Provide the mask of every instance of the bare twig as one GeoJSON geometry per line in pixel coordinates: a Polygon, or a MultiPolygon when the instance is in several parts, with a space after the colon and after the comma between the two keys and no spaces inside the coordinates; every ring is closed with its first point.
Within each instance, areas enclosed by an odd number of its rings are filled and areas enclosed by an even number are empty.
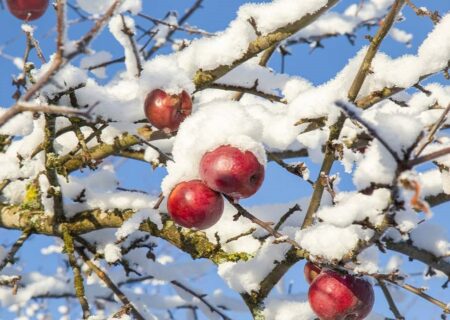
{"type": "Polygon", "coordinates": [[[385,280],[400,287],[410,292],[411,292],[437,306],[444,310],[442,311],[447,314],[450,314],[450,310],[447,304],[437,299],[432,297],[424,292],[424,290],[413,286],[408,284],[402,284],[389,279],[385,280]]]}
{"type": "Polygon", "coordinates": [[[136,319],[141,320],[146,320],[134,306],[122,291],[114,283],[103,270],[90,260],[88,256],[84,252],[82,248],[75,247],[75,249],[79,255],[84,261],[87,265],[105,284],[117,297],[123,304],[125,306],[130,306],[131,311],[136,319]]]}
{"type": "Polygon", "coordinates": [[[257,87],[258,83],[257,79],[252,87],[244,87],[236,85],[223,84],[219,83],[212,83],[201,89],[217,89],[229,91],[234,91],[242,93],[246,93],[250,94],[264,98],[273,102],[274,101],[282,103],[286,103],[286,101],[284,101],[282,97],[272,94],[261,91],[259,91],[257,87]]]}
{"type": "Polygon", "coordinates": [[[408,166],[411,167],[422,164],[426,162],[431,161],[438,158],[446,155],[450,153],[450,147],[447,147],[442,149],[416,158],[411,160],[408,162],[408,166]]]}
{"type": "Polygon", "coordinates": [[[234,220],[237,220],[241,216],[245,217],[262,228],[268,232],[277,239],[281,238],[283,242],[287,242],[299,250],[303,250],[299,244],[295,241],[275,230],[271,227],[271,223],[264,222],[253,215],[240,205],[241,204],[236,203],[234,199],[226,195],[223,196],[228,200],[228,202],[239,212],[234,216],[234,220]]]}
{"type": "MultiPolygon", "coordinates": [[[[144,54],[144,58],[147,60],[153,56],[166,42],[170,40],[172,36],[176,31],[178,29],[171,29],[167,34],[165,40],[160,42],[156,44],[149,50],[144,54]]],[[[200,8],[203,1],[204,0],[196,0],[195,2],[185,13],[178,21],[178,25],[181,26],[190,18],[192,14],[200,8]]]]}
{"type": "Polygon", "coordinates": [[[382,290],[385,297],[388,303],[390,309],[395,317],[396,320],[403,320],[405,319],[400,313],[390,293],[388,288],[382,279],[377,279],[377,281],[379,285],[382,290]]]}
{"type": "Polygon", "coordinates": [[[205,295],[197,293],[193,290],[176,280],[172,280],[171,283],[176,286],[182,289],[198,299],[209,308],[211,312],[217,313],[220,316],[225,320],[231,320],[231,318],[226,315],[222,312],[216,307],[214,306],[205,299],[205,295]]]}
{"type": "Polygon", "coordinates": [[[215,34],[207,32],[207,31],[196,28],[188,27],[184,26],[184,27],[177,24],[172,24],[162,20],[146,15],[142,13],[138,13],[138,16],[151,21],[156,24],[161,24],[167,26],[172,29],[175,30],[183,31],[192,34],[197,34],[207,36],[207,37],[214,36],[215,34]]]}
{"type": "Polygon", "coordinates": [[[414,5],[414,3],[410,0],[406,0],[407,5],[415,12],[417,16],[426,16],[430,18],[433,23],[433,24],[437,24],[440,22],[441,16],[440,16],[438,11],[430,12],[432,11],[424,10],[414,5]]]}
{"type": "Polygon", "coordinates": [[[0,271],[9,263],[14,263],[15,256],[18,251],[29,237],[32,234],[31,229],[27,229],[23,231],[23,232],[16,242],[15,242],[3,261],[0,262],[0,271]]]}

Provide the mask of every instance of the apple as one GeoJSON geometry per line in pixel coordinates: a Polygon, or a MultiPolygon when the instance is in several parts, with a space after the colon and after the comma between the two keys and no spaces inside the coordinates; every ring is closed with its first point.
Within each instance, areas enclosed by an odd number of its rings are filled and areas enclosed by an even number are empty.
{"type": "Polygon", "coordinates": [[[212,189],[225,194],[235,199],[246,198],[257,192],[263,182],[265,173],[263,166],[252,152],[248,151],[242,151],[235,147],[228,145],[224,145],[204,154],[200,163],[200,175],[203,181],[212,189]]]}
{"type": "Polygon", "coordinates": [[[192,181],[182,182],[176,185],[169,195],[167,205],[169,214],[176,223],[187,228],[206,229],[215,224],[220,218],[223,212],[224,207],[224,203],[222,195],[206,186],[201,180],[190,180],[192,181]]]}
{"type": "Polygon", "coordinates": [[[304,268],[304,274],[305,278],[309,285],[310,284],[311,284],[316,277],[320,274],[321,270],[319,267],[311,262],[308,261],[305,265],[304,268]]]}
{"type": "Polygon", "coordinates": [[[185,118],[191,114],[192,108],[192,101],[190,95],[184,90],[179,94],[169,94],[164,91],[159,89],[155,89],[148,94],[145,101],[144,106],[145,115],[150,123],[157,128],[169,132],[173,132],[178,130],[180,124],[185,118]]]}
{"type": "Polygon", "coordinates": [[[308,295],[308,299],[311,307],[317,316],[322,320],[360,320],[365,318],[370,312],[374,303],[374,292],[371,284],[366,280],[349,275],[345,275],[332,270],[326,269],[319,274],[312,283],[309,289],[308,295]]]}
{"type": "Polygon", "coordinates": [[[35,20],[41,17],[45,12],[48,6],[49,2],[48,0],[7,0],[7,4],[10,12],[19,19],[27,21],[35,20]]]}

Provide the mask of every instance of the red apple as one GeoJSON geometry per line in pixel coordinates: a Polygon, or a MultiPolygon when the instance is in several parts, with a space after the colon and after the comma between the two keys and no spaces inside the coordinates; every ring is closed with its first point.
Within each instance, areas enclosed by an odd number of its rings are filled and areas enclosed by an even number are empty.
{"type": "Polygon", "coordinates": [[[312,283],[309,289],[308,295],[308,299],[311,307],[317,316],[322,320],[360,320],[365,318],[370,312],[374,303],[374,292],[371,284],[366,280],[349,275],[344,275],[331,270],[323,270],[312,283]]]}
{"type": "Polygon", "coordinates": [[[48,0],[7,0],[7,4],[10,11],[13,15],[19,19],[27,21],[35,20],[41,17],[45,12],[48,6],[49,2],[48,0]]]}
{"type": "Polygon", "coordinates": [[[210,227],[218,221],[223,213],[224,205],[223,197],[218,193],[212,190],[201,181],[199,180],[190,180],[192,181],[182,182],[176,185],[169,195],[167,205],[169,214],[176,223],[180,225],[188,228],[205,229],[210,227]]]}
{"type": "Polygon", "coordinates": [[[219,147],[212,151],[204,154],[200,163],[200,174],[203,181],[212,189],[225,194],[235,199],[246,198],[257,192],[263,182],[265,173],[263,165],[258,160],[252,152],[248,151],[242,151],[234,146],[225,145],[219,147]]]}
{"type": "Polygon", "coordinates": [[[172,132],[178,130],[180,124],[185,118],[191,114],[192,108],[192,101],[190,95],[184,90],[179,94],[169,94],[164,91],[159,89],[155,89],[148,94],[145,101],[144,108],[145,114],[150,123],[158,129],[172,132]]]}
{"type": "Polygon", "coordinates": [[[321,270],[318,266],[308,261],[305,265],[304,268],[304,274],[305,278],[309,285],[310,284],[311,284],[316,277],[320,274],[321,270]]]}

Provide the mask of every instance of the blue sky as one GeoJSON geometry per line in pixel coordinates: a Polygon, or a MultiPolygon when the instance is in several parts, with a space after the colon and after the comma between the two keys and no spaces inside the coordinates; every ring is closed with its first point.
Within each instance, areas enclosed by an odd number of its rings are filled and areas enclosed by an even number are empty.
{"type": "MultiPolygon", "coordinates": [[[[301,76],[318,85],[332,78],[361,47],[367,43],[363,35],[374,33],[376,29],[364,30],[359,31],[355,46],[350,45],[345,37],[335,38],[324,41],[324,49],[318,48],[311,53],[307,44],[291,47],[292,55],[287,57],[285,69],[287,73],[301,76]]],[[[247,205],[291,201],[310,194],[310,186],[272,163],[268,167],[264,185],[256,195],[243,203],[247,205]]],[[[223,30],[234,17],[238,7],[247,1],[235,0],[205,0],[203,8],[197,11],[189,21],[190,24],[212,32],[223,30]]],[[[433,26],[428,18],[418,18],[408,7],[403,10],[406,20],[397,26],[415,35],[410,48],[389,38],[383,43],[381,50],[393,56],[416,52],[418,46],[433,26]]],[[[148,165],[127,161],[119,171],[119,176],[123,182],[123,186],[155,192],[159,190],[159,183],[165,173],[162,168],[152,172],[148,165]]],[[[36,254],[40,248],[52,243],[52,238],[33,236],[33,241],[28,241],[19,255],[24,262],[26,270],[38,270],[45,273],[51,274],[56,266],[63,266],[62,260],[57,255],[47,256],[45,263],[40,254],[36,254]]],[[[5,10],[0,12],[0,25],[4,31],[0,33],[0,49],[4,55],[22,56],[26,39],[20,29],[20,21],[13,17],[5,10]]],[[[407,294],[405,302],[400,304],[400,309],[408,319],[438,319],[440,314],[437,308],[428,303],[424,303],[407,294]]],[[[44,53],[47,57],[53,52],[55,35],[53,11],[50,7],[45,16],[33,24],[37,26],[36,34],[44,53]]],[[[195,1],[192,0],[143,0],[146,14],[158,18],[164,17],[168,10],[175,10],[181,13],[195,1]]],[[[19,72],[5,56],[0,58],[2,72],[0,76],[0,107],[11,105],[14,88],[11,84],[12,77],[19,72]]],[[[306,292],[306,286],[302,276],[303,261],[294,266],[286,276],[287,282],[294,281],[293,293],[306,292]]],[[[94,48],[108,48],[115,57],[123,55],[122,48],[106,33],[93,42],[94,48]]],[[[443,12],[450,11],[450,0],[413,1],[417,6],[426,5],[430,8],[443,12]]],[[[226,284],[217,276],[211,275],[203,288],[204,292],[209,292],[218,287],[226,289],[226,284]]],[[[442,280],[429,282],[433,288],[429,293],[443,300],[449,300],[450,293],[439,288],[442,280]]],[[[448,223],[448,204],[434,210],[436,223],[448,223]]],[[[1,230],[0,243],[9,245],[19,236],[17,232],[1,230]]],[[[351,177],[343,173],[339,165],[335,165],[332,172],[340,172],[342,180],[341,189],[352,189],[351,177]]],[[[391,314],[382,295],[378,291],[375,309],[390,317],[391,314]]],[[[85,22],[69,30],[69,37],[75,39],[90,26],[90,22],[85,22]]],[[[268,65],[279,72],[281,64],[280,55],[276,54],[268,65]]],[[[422,272],[424,268],[422,264],[410,264],[406,270],[412,272],[422,272]]],[[[0,319],[13,319],[12,314],[0,309],[0,319]]],[[[316,164],[307,162],[312,172],[311,177],[316,177],[318,168],[316,164]]],[[[356,1],[343,1],[337,6],[338,11],[356,1]]],[[[445,82],[443,76],[439,75],[427,81],[445,82]]],[[[121,66],[115,66],[110,69],[110,75],[121,66]]],[[[138,20],[145,27],[151,24],[143,20],[138,20]]],[[[182,312],[178,312],[180,319],[184,319],[182,312]]],[[[170,51],[166,47],[161,53],[170,51]]],[[[413,279],[409,282],[413,283],[418,280],[413,279]]],[[[33,54],[32,60],[37,61],[33,54]]],[[[57,304],[52,303],[52,309],[57,304]]],[[[248,319],[243,316],[238,319],[248,319]]],[[[189,259],[183,255],[182,259],[189,259]]]]}

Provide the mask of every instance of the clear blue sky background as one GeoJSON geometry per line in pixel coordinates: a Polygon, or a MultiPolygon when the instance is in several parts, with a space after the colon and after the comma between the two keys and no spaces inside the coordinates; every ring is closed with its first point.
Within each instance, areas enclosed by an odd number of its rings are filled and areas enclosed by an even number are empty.
{"type": "MultiPolygon", "coordinates": [[[[363,45],[368,44],[363,35],[374,33],[376,29],[364,30],[359,31],[355,46],[351,46],[345,37],[324,40],[325,49],[318,49],[311,53],[307,45],[291,47],[292,55],[287,57],[285,71],[290,74],[302,76],[315,84],[320,84],[332,78],[363,45]]],[[[311,190],[307,184],[274,165],[269,164],[264,185],[254,197],[245,201],[244,204],[277,203],[291,201],[310,194],[311,190]]],[[[189,21],[190,24],[212,32],[223,30],[234,17],[238,7],[247,1],[237,0],[205,0],[203,8],[197,11],[189,21]]],[[[433,26],[428,18],[418,18],[408,7],[403,10],[407,19],[397,26],[414,34],[411,49],[388,38],[383,44],[381,50],[393,56],[399,56],[406,53],[415,53],[418,46],[433,26]]],[[[146,164],[128,161],[121,166],[119,173],[123,186],[150,191],[157,192],[161,178],[166,173],[161,168],[153,172],[146,164]]],[[[56,266],[64,266],[62,258],[56,255],[47,256],[45,262],[38,251],[54,241],[50,238],[39,236],[33,236],[33,241],[28,241],[19,255],[27,270],[36,270],[48,274],[53,274],[56,266]]],[[[20,21],[12,17],[5,10],[0,12],[0,49],[4,55],[22,56],[25,45],[25,38],[20,29],[20,21]]],[[[402,312],[408,319],[439,319],[439,309],[406,293],[406,300],[399,305],[402,312]]],[[[40,41],[44,53],[47,57],[53,52],[55,33],[55,17],[51,7],[45,16],[33,24],[37,26],[36,36],[40,41]]],[[[143,0],[146,14],[158,18],[163,18],[169,10],[177,10],[180,14],[195,1],[193,0],[143,0]]],[[[0,106],[7,107],[14,101],[10,98],[14,91],[11,83],[12,77],[19,72],[6,57],[0,57],[1,72],[0,79],[0,106]]],[[[103,36],[94,41],[93,45],[96,50],[107,49],[116,57],[123,55],[122,47],[106,31],[103,36]]],[[[303,262],[299,262],[287,275],[287,282],[294,281],[293,293],[305,292],[307,288],[302,275],[303,262]]],[[[415,4],[445,13],[450,10],[450,0],[415,0],[415,4]]],[[[450,300],[450,291],[439,288],[443,278],[429,283],[432,288],[429,293],[445,301],[450,300]]],[[[207,293],[218,287],[226,290],[226,284],[217,276],[211,275],[202,288],[207,293]]],[[[449,205],[434,209],[436,223],[448,224],[449,205]]],[[[9,246],[19,236],[18,232],[1,230],[0,243],[9,246]]],[[[90,22],[85,22],[69,30],[69,37],[74,40],[90,27],[90,22]]],[[[377,290],[377,299],[375,309],[390,317],[391,314],[382,295],[377,290]]],[[[336,165],[333,172],[340,171],[342,179],[341,189],[352,189],[351,177],[342,173],[341,166],[336,165]]],[[[277,53],[270,62],[269,66],[279,71],[281,63],[280,57],[277,53]]],[[[425,267],[421,264],[409,264],[407,271],[412,272],[422,272],[425,267]]],[[[0,308],[0,319],[15,319],[12,314],[0,308]]],[[[312,172],[312,178],[317,175],[317,165],[307,162],[312,172]]],[[[336,9],[342,9],[356,1],[342,1],[336,9]]],[[[445,79],[440,75],[427,81],[437,81],[445,83],[445,79]]],[[[421,277],[410,279],[411,283],[421,285],[421,277]]],[[[144,27],[151,26],[149,22],[138,19],[138,23],[144,27]]],[[[184,319],[183,311],[176,312],[177,319],[184,319]]],[[[110,75],[121,66],[110,67],[110,75]]],[[[52,309],[64,301],[50,303],[52,309]]],[[[248,319],[241,315],[232,318],[241,319],[248,319]]],[[[179,259],[188,259],[185,255],[179,259]]],[[[167,48],[160,53],[168,52],[167,48]]],[[[32,60],[37,61],[33,54],[32,60]]],[[[179,35],[187,37],[184,33],[179,35]]]]}

